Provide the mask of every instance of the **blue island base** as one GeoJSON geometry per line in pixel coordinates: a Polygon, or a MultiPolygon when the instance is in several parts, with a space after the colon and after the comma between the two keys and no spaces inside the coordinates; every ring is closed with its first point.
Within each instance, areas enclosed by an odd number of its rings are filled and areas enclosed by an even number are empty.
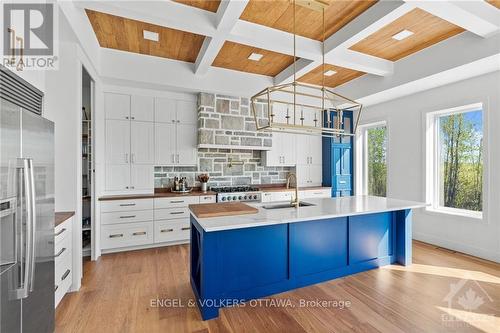
{"type": "Polygon", "coordinates": [[[203,320],[216,318],[220,307],[229,306],[248,300],[264,297],[394,263],[405,265],[411,264],[411,209],[397,211],[272,225],[267,226],[206,232],[192,215],[191,218],[191,249],[190,268],[191,283],[203,320]]]}

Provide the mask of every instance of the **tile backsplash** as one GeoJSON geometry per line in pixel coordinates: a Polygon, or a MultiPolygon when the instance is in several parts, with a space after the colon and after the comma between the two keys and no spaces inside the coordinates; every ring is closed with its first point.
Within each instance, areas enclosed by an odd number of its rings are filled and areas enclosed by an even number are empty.
{"type": "MultiPolygon", "coordinates": [[[[155,187],[171,187],[174,177],[186,177],[190,185],[198,186],[197,176],[202,173],[206,173],[210,175],[209,186],[228,186],[258,184],[281,184],[286,182],[286,178],[292,167],[266,167],[261,165],[261,152],[257,150],[239,149],[235,148],[198,148],[198,166],[189,167],[171,166],[155,166],[154,171],[155,187]],[[233,166],[228,165],[230,159],[235,162],[233,166]]],[[[237,97],[204,93],[200,93],[198,97],[198,120],[206,121],[207,116],[217,119],[214,115],[220,114],[227,114],[229,109],[232,115],[249,117],[248,99],[237,97]],[[210,115],[207,114],[207,108],[213,108],[210,115]]],[[[267,133],[257,133],[254,126],[252,128],[245,124],[244,137],[261,139],[258,145],[271,145],[267,140],[271,140],[271,135],[267,133]]],[[[237,132],[227,133],[215,133],[216,129],[214,127],[214,136],[227,136],[229,141],[240,141],[237,132]]]]}

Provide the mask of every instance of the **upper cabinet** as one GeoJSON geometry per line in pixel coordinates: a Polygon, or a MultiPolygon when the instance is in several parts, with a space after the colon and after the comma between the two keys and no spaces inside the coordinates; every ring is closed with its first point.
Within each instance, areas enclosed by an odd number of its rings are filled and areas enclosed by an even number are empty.
{"type": "Polygon", "coordinates": [[[129,120],[130,116],[131,104],[130,106],[131,100],[131,96],[129,95],[110,93],[105,93],[105,113],[106,119],[129,120]]]}
{"type": "Polygon", "coordinates": [[[262,163],[265,166],[295,166],[297,162],[296,153],[296,134],[287,133],[281,132],[272,132],[272,147],[270,151],[261,151],[262,163]]]}
{"type": "Polygon", "coordinates": [[[156,98],[155,113],[155,122],[174,123],[197,124],[197,107],[195,101],[191,101],[179,100],[168,98],[156,98]]]}
{"type": "Polygon", "coordinates": [[[154,120],[154,104],[155,102],[154,97],[145,96],[141,96],[131,95],[131,120],[153,122],[154,120]]]}

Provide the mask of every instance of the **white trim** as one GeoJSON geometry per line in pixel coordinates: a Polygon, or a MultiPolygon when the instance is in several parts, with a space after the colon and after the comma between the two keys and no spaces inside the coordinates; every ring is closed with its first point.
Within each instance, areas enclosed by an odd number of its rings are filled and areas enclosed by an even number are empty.
{"type": "Polygon", "coordinates": [[[488,165],[489,149],[487,127],[487,103],[479,102],[456,107],[426,112],[423,115],[424,131],[425,163],[424,174],[425,184],[425,198],[426,202],[430,202],[431,206],[425,208],[425,213],[438,214],[443,214],[467,217],[476,220],[487,221],[486,213],[488,206],[487,202],[489,198],[489,169],[488,165]],[[446,116],[454,114],[470,112],[482,110],[483,138],[483,183],[482,187],[483,193],[482,211],[480,212],[443,206],[439,206],[440,198],[435,197],[442,194],[440,182],[441,183],[439,166],[437,162],[440,158],[438,121],[440,117],[446,116]]]}

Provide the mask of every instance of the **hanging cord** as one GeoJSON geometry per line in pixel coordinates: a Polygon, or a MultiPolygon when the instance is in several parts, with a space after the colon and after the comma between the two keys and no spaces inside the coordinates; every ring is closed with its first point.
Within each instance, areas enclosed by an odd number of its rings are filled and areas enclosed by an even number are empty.
{"type": "Polygon", "coordinates": [[[293,93],[294,111],[294,126],[296,123],[296,0],[294,0],[293,3],[294,8],[293,9],[293,47],[294,51],[293,58],[293,70],[294,74],[293,79],[293,87],[294,95],[293,93]]]}

